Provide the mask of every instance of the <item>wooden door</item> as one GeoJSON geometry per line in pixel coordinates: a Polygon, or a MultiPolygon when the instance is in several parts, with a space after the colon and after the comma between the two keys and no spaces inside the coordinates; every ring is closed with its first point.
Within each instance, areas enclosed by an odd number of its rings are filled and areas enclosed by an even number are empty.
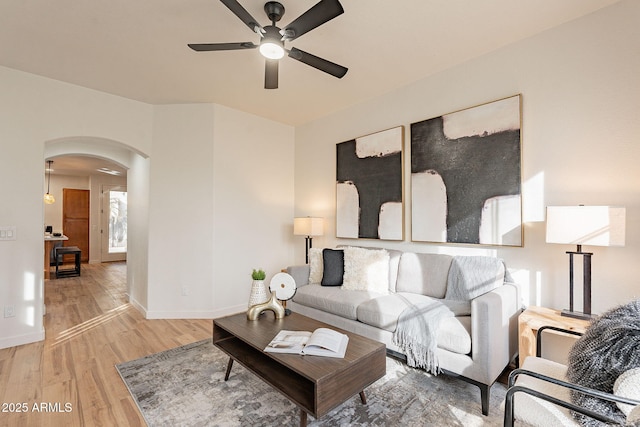
{"type": "Polygon", "coordinates": [[[65,242],[65,246],[76,246],[82,250],[81,262],[88,262],[89,258],[89,242],[90,190],[84,190],[63,188],[63,233],[70,239],[65,242]]]}

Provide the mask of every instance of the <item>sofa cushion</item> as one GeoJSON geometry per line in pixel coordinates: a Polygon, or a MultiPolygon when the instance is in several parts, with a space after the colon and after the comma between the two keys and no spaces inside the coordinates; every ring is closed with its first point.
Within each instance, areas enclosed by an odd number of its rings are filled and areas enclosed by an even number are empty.
{"type": "Polygon", "coordinates": [[[292,301],[309,307],[314,308],[352,320],[357,320],[357,308],[361,303],[383,295],[367,291],[359,291],[345,290],[340,287],[304,286],[298,288],[292,301]]]}
{"type": "Polygon", "coordinates": [[[453,257],[445,254],[431,254],[406,252],[401,255],[399,263],[398,278],[396,288],[396,292],[404,292],[424,295],[436,298],[444,298],[446,293],[448,273],[453,257]]]}
{"type": "Polygon", "coordinates": [[[342,250],[325,249],[322,251],[323,257],[323,273],[321,283],[322,286],[340,286],[343,284],[344,268],[344,251],[342,250]]]}
{"type": "Polygon", "coordinates": [[[384,294],[388,293],[389,285],[389,255],[387,251],[383,249],[377,250],[366,249],[357,247],[346,247],[344,250],[344,274],[343,289],[348,290],[367,290],[384,294]]]}
{"type": "Polygon", "coordinates": [[[318,284],[322,281],[323,269],[323,264],[322,249],[318,248],[309,248],[309,277],[308,284],[318,284]]]}
{"type": "MultiPolygon", "coordinates": [[[[410,304],[424,302],[433,298],[422,295],[403,293],[397,293],[379,297],[362,303],[357,308],[357,318],[360,322],[392,332],[396,330],[398,317],[410,304]]],[[[438,347],[461,354],[468,354],[471,350],[471,316],[460,316],[443,319],[437,334],[438,347]]]]}

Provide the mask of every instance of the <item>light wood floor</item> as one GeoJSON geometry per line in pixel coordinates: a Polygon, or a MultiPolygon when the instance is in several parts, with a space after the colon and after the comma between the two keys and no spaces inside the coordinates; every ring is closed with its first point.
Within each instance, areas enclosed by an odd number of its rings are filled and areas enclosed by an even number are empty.
{"type": "Polygon", "coordinates": [[[213,323],[209,320],[147,320],[126,301],[126,263],[107,263],[103,264],[83,264],[81,277],[45,281],[45,301],[47,314],[44,319],[46,339],[41,342],[0,350],[0,395],[3,406],[0,410],[0,426],[145,426],[144,421],[114,365],[185,344],[211,337],[213,323]],[[4,410],[17,410],[16,404],[25,409],[24,413],[8,412],[4,410]],[[43,403],[49,412],[41,411],[43,403]]]}

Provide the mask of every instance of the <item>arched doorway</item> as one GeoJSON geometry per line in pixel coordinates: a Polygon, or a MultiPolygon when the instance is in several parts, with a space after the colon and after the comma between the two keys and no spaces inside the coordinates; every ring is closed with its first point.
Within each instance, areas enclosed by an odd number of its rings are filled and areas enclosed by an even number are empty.
{"type": "MultiPolygon", "coordinates": [[[[44,160],[64,159],[65,156],[84,157],[88,159],[102,159],[126,171],[126,184],[128,200],[127,223],[128,241],[137,243],[127,245],[127,284],[129,300],[136,306],[145,307],[147,303],[147,251],[148,221],[147,206],[149,182],[149,157],[144,153],[140,152],[121,142],[103,138],[74,136],[74,137],[61,138],[45,142],[44,151],[44,160]]],[[[99,236],[93,239],[92,247],[99,247],[101,240],[99,236]]],[[[100,210],[97,195],[95,201],[96,212],[100,210]]],[[[101,192],[102,188],[95,187],[96,194],[101,192]]],[[[94,233],[99,231],[99,227],[95,227],[94,233]]]]}

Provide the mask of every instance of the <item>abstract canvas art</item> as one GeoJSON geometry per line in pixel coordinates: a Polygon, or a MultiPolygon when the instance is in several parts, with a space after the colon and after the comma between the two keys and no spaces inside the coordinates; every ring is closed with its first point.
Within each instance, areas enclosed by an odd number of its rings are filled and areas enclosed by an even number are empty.
{"type": "Polygon", "coordinates": [[[522,246],[521,169],[521,95],[511,97],[434,118],[411,124],[411,233],[413,241],[516,246],[522,246]]]}
{"type": "Polygon", "coordinates": [[[337,144],[336,191],[336,236],[340,238],[362,238],[388,240],[404,240],[403,215],[403,172],[402,161],[404,128],[401,126],[337,144]]]}

